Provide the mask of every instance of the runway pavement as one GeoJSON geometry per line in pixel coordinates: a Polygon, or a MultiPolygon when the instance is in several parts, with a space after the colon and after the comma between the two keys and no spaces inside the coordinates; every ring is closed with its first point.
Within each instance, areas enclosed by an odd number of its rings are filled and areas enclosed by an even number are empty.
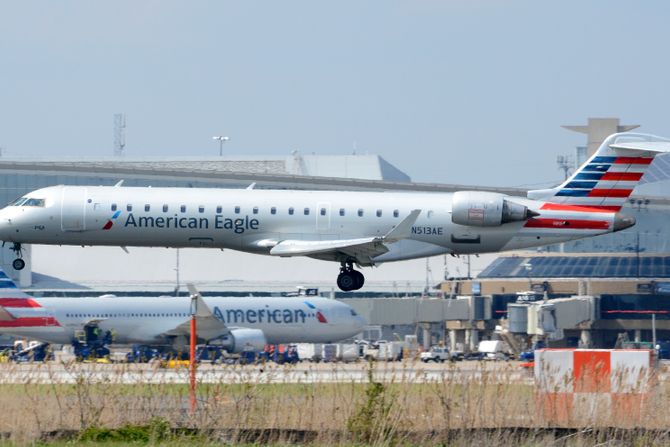
{"type": "MultiPolygon", "coordinates": [[[[81,379],[91,383],[108,383],[131,384],[139,383],[162,384],[187,384],[189,375],[187,367],[165,368],[156,363],[136,364],[48,363],[0,363],[0,384],[49,383],[74,383],[81,379]]],[[[197,380],[201,383],[367,383],[370,366],[367,362],[345,363],[304,363],[293,365],[278,365],[271,363],[260,365],[234,365],[202,364],[198,366],[197,380]]],[[[466,361],[442,364],[414,362],[378,362],[372,365],[373,380],[388,383],[435,383],[445,381],[485,381],[489,383],[508,383],[533,384],[532,371],[521,367],[520,362],[478,362],[466,361]]]]}

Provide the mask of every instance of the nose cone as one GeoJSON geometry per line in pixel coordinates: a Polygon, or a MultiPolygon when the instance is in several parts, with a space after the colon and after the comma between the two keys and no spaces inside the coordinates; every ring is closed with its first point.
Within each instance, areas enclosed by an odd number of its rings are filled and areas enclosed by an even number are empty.
{"type": "Polygon", "coordinates": [[[620,213],[616,213],[614,218],[613,229],[614,232],[620,231],[626,229],[635,225],[636,221],[634,217],[627,216],[620,213]]]}
{"type": "Polygon", "coordinates": [[[363,331],[363,329],[367,326],[367,322],[365,318],[359,315],[358,315],[354,324],[355,324],[355,328],[357,331],[357,333],[363,331]]]}
{"type": "Polygon", "coordinates": [[[5,209],[0,209],[0,241],[9,241],[11,237],[13,230],[12,220],[8,214],[8,211],[5,209]]]}

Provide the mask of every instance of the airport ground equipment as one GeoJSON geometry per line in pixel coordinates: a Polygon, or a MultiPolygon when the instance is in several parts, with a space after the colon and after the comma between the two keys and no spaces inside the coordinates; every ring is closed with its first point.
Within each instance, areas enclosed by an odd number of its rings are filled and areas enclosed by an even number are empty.
{"type": "Polygon", "coordinates": [[[442,363],[445,361],[451,360],[450,353],[448,348],[440,346],[434,346],[428,351],[422,352],[420,355],[420,360],[425,363],[432,361],[438,363],[442,363]]]}
{"type": "Polygon", "coordinates": [[[576,423],[580,426],[617,426],[622,423],[633,426],[640,421],[645,412],[645,406],[656,389],[654,374],[656,362],[653,350],[557,349],[542,349],[535,352],[534,374],[538,400],[542,415],[548,423],[559,425],[576,423]]]}

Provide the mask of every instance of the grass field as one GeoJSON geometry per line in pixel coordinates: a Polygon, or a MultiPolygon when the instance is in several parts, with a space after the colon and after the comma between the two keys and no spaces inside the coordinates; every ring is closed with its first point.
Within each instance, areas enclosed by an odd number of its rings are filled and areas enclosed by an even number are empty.
{"type": "Polygon", "coordinates": [[[577,420],[558,426],[544,415],[533,386],[507,379],[498,372],[495,377],[483,364],[478,374],[463,375],[445,365],[446,373],[436,382],[415,384],[411,375],[401,374],[386,383],[375,381],[375,365],[369,365],[367,383],[205,383],[198,387],[198,407],[195,413],[190,413],[188,387],[182,384],[156,383],[118,384],[112,368],[108,380],[94,381],[78,368],[73,367],[74,384],[35,383],[28,377],[18,383],[0,385],[0,431],[6,444],[93,445],[214,445],[218,443],[342,445],[548,445],[591,445],[616,439],[619,445],[670,445],[665,427],[670,427],[670,414],[667,410],[668,388],[660,385],[645,407],[645,414],[639,419],[609,415],[605,407],[593,407],[599,416],[596,423],[577,420]]]}

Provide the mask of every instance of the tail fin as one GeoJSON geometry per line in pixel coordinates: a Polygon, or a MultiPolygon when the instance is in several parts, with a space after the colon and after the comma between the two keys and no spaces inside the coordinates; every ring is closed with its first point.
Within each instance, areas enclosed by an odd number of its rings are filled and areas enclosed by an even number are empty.
{"type": "Polygon", "coordinates": [[[25,293],[18,288],[11,278],[8,277],[5,272],[0,269],[0,321],[4,321],[13,318],[7,308],[11,309],[18,308],[36,308],[41,306],[32,299],[32,297],[25,293]]]}
{"type": "Polygon", "coordinates": [[[528,199],[544,200],[552,203],[574,205],[613,211],[619,211],[652,162],[656,155],[670,152],[670,140],[650,135],[634,133],[618,133],[610,136],[605,140],[593,156],[585,163],[567,180],[558,187],[552,189],[528,191],[528,199]]]}

